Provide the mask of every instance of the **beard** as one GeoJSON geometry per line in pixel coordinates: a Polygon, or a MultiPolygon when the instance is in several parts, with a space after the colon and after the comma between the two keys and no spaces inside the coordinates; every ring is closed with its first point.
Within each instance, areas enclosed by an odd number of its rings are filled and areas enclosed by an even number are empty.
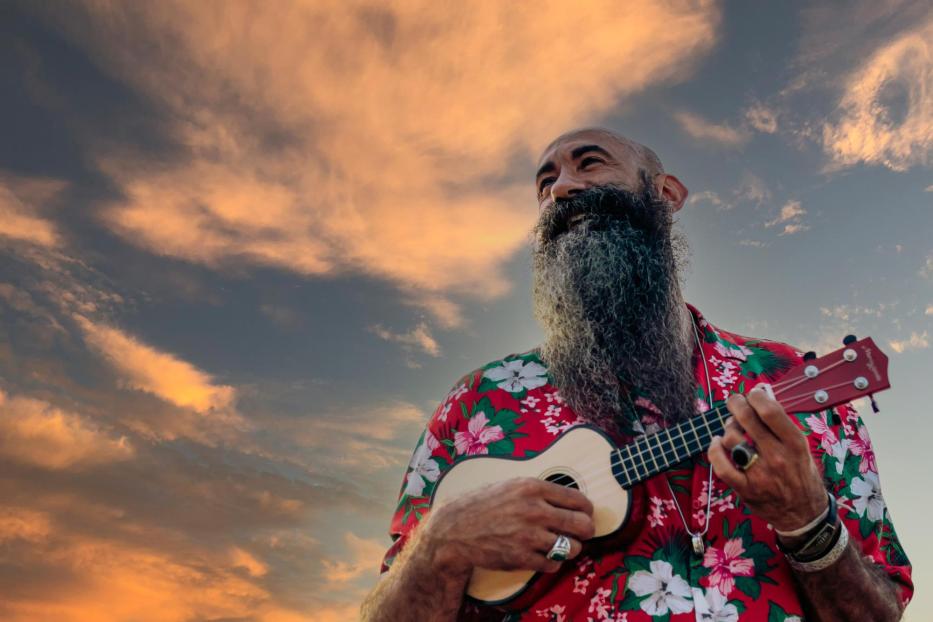
{"type": "Polygon", "coordinates": [[[543,212],[535,229],[533,288],[535,314],[546,334],[541,353],[553,381],[569,405],[583,419],[605,430],[632,436],[635,395],[645,395],[657,408],[668,425],[695,414],[696,388],[693,370],[693,342],[685,340],[686,309],[679,296],[679,268],[687,246],[681,234],[673,232],[672,207],[656,195],[645,171],[641,171],[643,193],[634,193],[618,187],[595,187],[564,201],[556,201],[543,212]],[[568,225],[568,216],[584,213],[584,220],[573,228],[568,225]]]}

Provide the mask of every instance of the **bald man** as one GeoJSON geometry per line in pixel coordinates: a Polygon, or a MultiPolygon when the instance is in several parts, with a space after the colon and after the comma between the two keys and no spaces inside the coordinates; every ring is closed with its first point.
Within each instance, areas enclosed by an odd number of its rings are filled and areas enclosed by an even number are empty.
{"type": "Polygon", "coordinates": [[[801,353],[786,344],[741,336],[716,327],[682,298],[678,270],[686,244],[672,226],[672,215],[682,208],[689,192],[650,149],[604,128],[585,128],[558,137],[541,155],[535,181],[540,210],[534,245],[534,305],[546,339],[540,347],[490,362],[459,380],[434,412],[409,464],[391,529],[394,543],[386,556],[381,579],[362,607],[366,621],[533,620],[696,621],[898,620],[912,593],[911,570],[883,502],[871,443],[858,413],[848,405],[819,413],[789,413],[756,384],[770,382],[801,361],[801,353]],[[527,458],[547,449],[563,432],[583,422],[600,428],[620,446],[724,404],[732,415],[723,433],[704,451],[633,487],[640,501],[621,538],[594,541],[593,505],[584,493],[543,480],[514,478],[464,495],[431,511],[431,493],[443,473],[464,458],[480,455],[527,458]],[[511,614],[477,604],[464,596],[473,569],[531,570],[550,574],[511,614]],[[733,449],[742,443],[751,461],[733,462],[733,449]]]}

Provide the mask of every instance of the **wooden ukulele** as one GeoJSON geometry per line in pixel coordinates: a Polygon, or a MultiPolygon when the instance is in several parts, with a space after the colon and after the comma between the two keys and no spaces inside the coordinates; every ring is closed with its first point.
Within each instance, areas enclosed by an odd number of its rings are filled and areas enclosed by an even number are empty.
{"type": "MultiPolygon", "coordinates": [[[[621,529],[629,518],[633,486],[707,449],[713,436],[724,434],[724,421],[730,416],[725,404],[653,434],[643,436],[619,448],[601,431],[591,426],[581,425],[567,430],[541,453],[530,459],[504,457],[472,456],[461,460],[441,477],[432,493],[431,506],[436,507],[467,492],[515,477],[533,477],[580,489],[594,505],[595,538],[603,538],[621,529]]],[[[788,371],[769,388],[787,412],[813,412],[827,409],[890,387],[887,375],[887,358],[868,337],[859,341],[851,335],[844,340],[845,347],[821,358],[806,357],[804,362],[788,371]]],[[[539,573],[531,570],[501,571],[476,568],[465,593],[483,605],[505,605],[523,593],[539,573]]]]}

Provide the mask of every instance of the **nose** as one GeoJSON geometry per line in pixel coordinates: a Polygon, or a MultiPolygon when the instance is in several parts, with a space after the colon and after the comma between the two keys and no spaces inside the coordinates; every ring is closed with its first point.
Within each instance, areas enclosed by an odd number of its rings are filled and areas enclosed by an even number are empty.
{"type": "Polygon", "coordinates": [[[550,188],[552,200],[568,199],[585,191],[587,183],[569,173],[565,169],[560,175],[550,188]]]}

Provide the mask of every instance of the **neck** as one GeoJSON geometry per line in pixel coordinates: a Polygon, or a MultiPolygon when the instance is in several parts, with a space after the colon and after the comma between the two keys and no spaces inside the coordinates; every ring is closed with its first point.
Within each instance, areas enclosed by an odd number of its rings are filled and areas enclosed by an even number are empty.
{"type": "Polygon", "coordinates": [[[723,404],[702,414],[650,435],[641,436],[634,441],[618,449],[613,450],[613,474],[623,488],[628,488],[708,449],[713,437],[724,433],[725,421],[730,414],[723,404]]]}

